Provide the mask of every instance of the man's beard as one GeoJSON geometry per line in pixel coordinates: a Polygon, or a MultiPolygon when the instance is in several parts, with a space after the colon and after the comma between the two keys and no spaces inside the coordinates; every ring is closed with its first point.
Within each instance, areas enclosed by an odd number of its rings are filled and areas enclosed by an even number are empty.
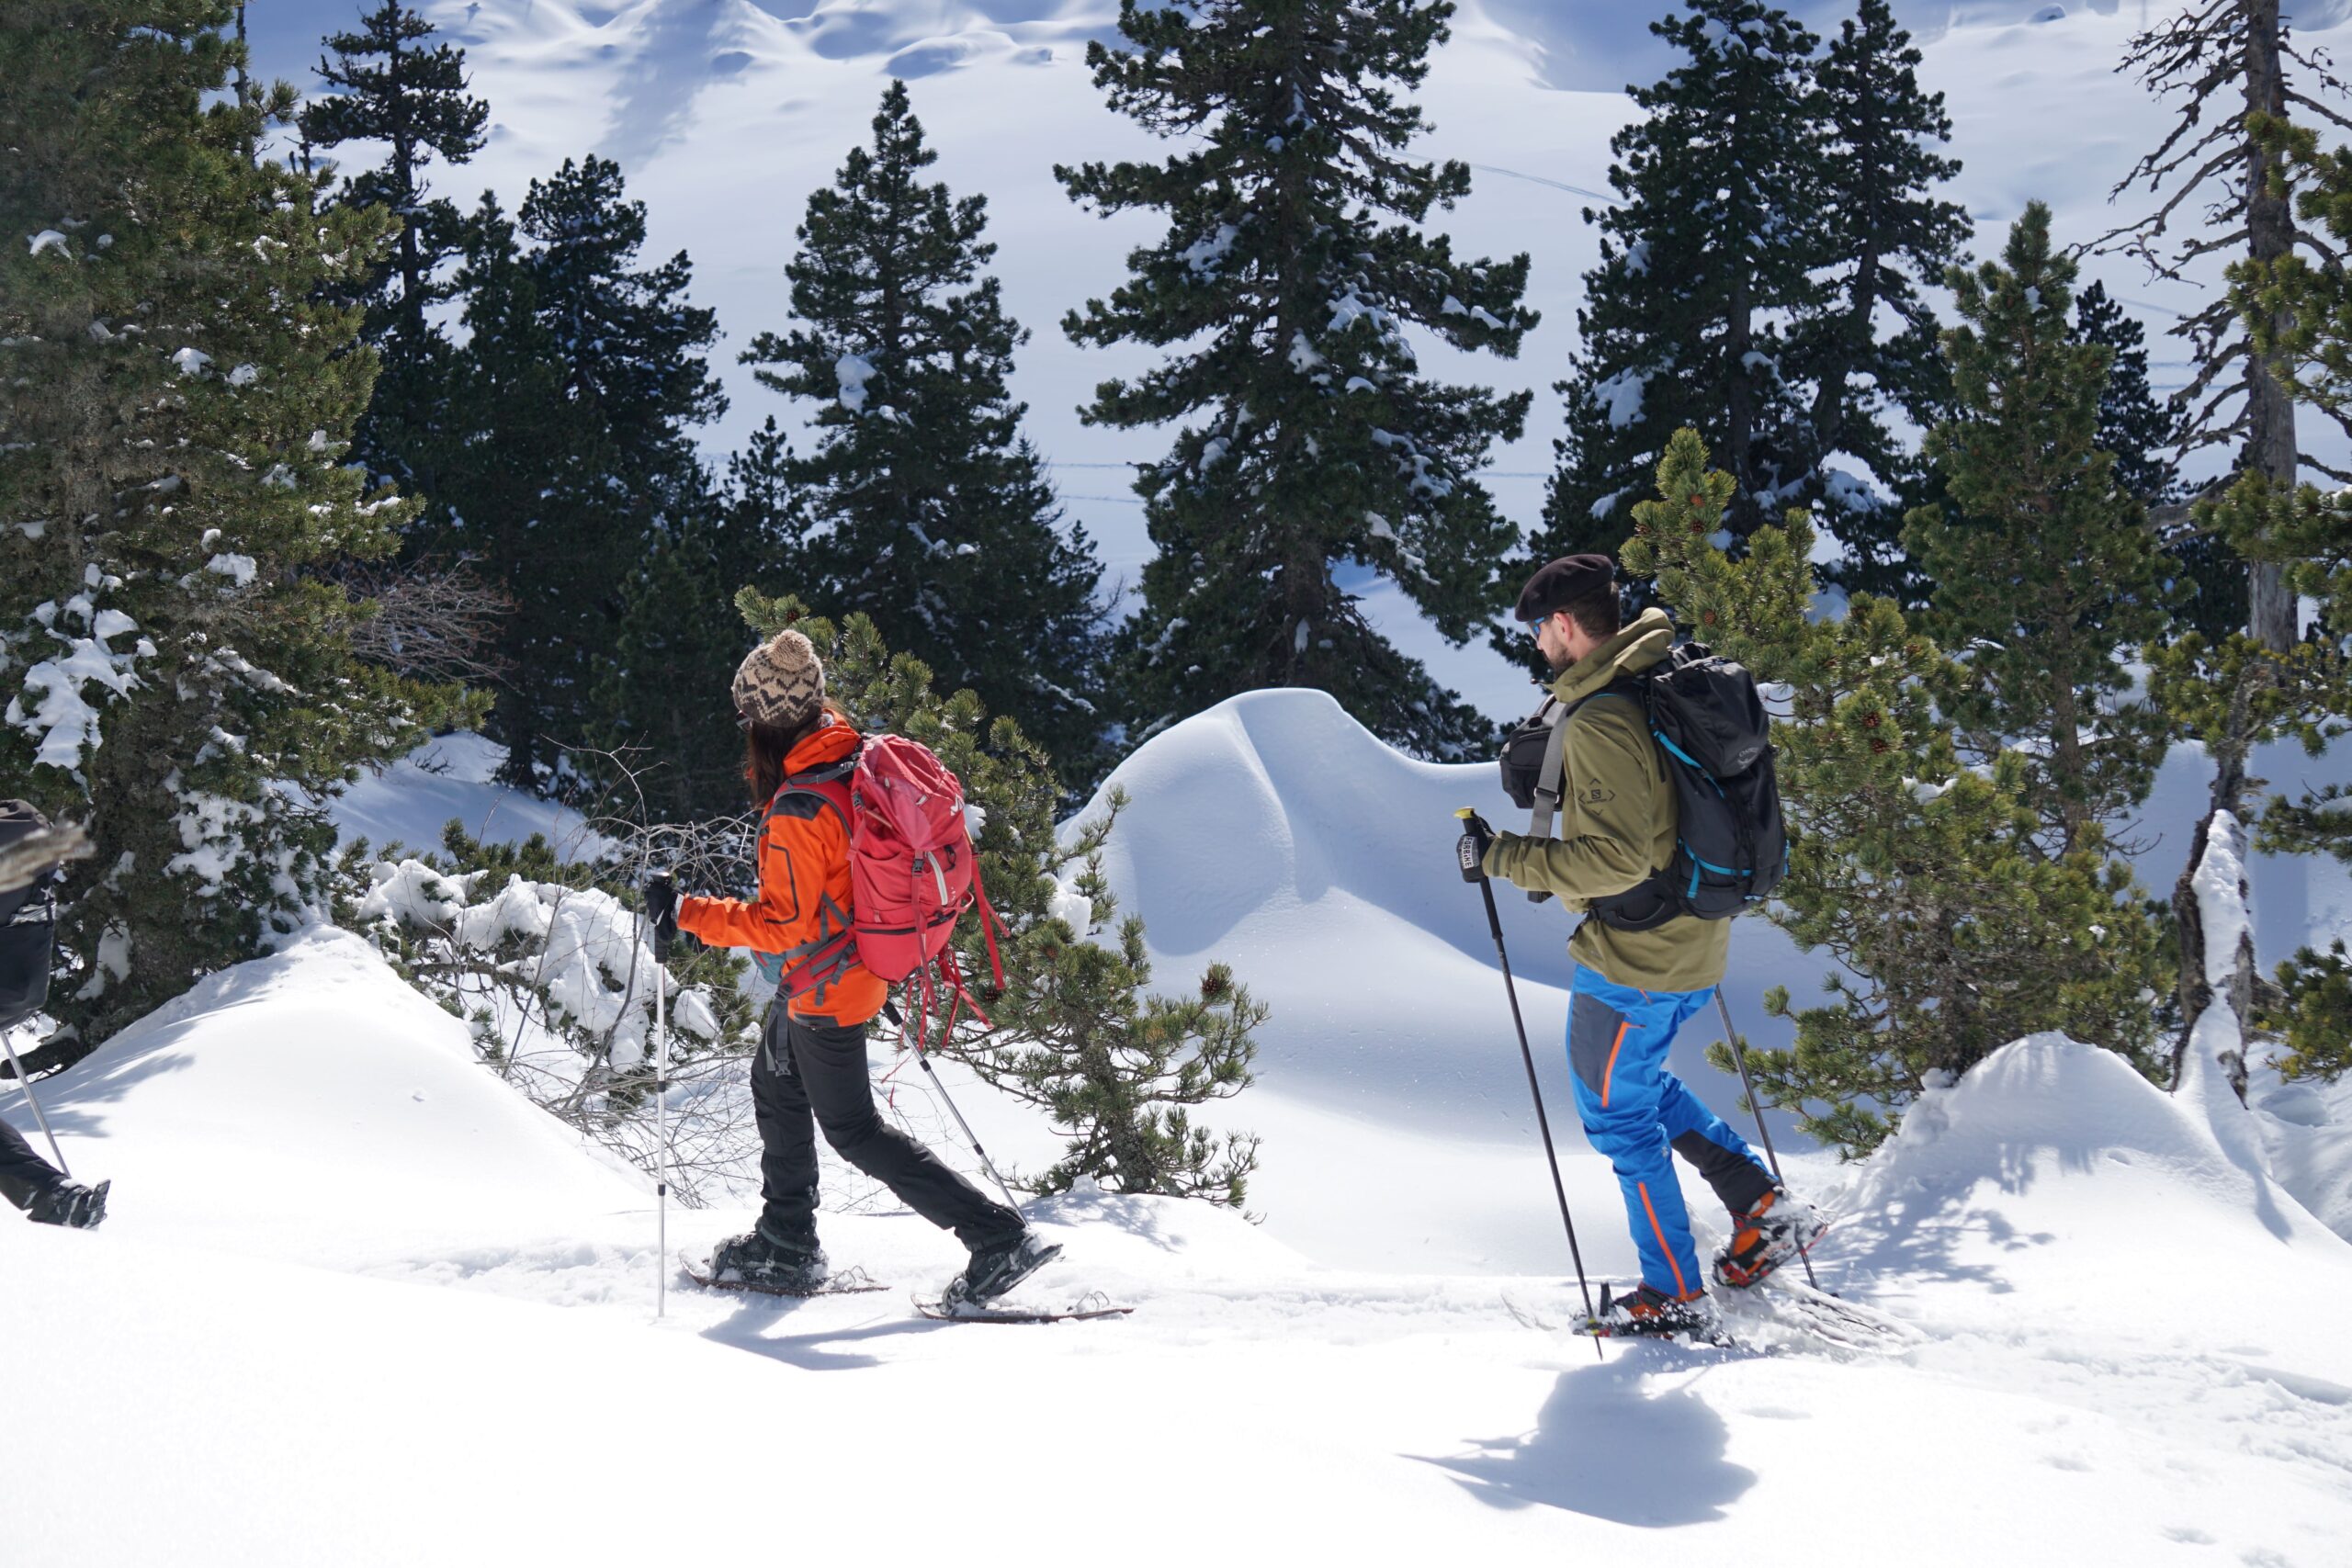
{"type": "Polygon", "coordinates": [[[1563,649],[1557,652],[1544,650],[1544,655],[1555,677],[1563,673],[1576,662],[1575,658],[1563,649]]]}

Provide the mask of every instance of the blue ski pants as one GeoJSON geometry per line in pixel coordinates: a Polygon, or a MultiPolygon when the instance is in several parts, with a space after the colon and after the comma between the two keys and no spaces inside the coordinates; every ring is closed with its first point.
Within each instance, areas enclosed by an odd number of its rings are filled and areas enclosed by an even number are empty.
{"type": "Polygon", "coordinates": [[[1695,1166],[1730,1212],[1744,1213],[1773,1187],[1769,1172],[1740,1136],[1710,1111],[1667,1067],[1668,1053],[1680,1025],[1713,998],[1714,987],[1681,992],[1652,992],[1616,984],[1581,964],[1573,978],[1567,1039],[1577,1110],[1589,1144],[1610,1160],[1621,1186],[1644,1282],[1669,1296],[1688,1296],[1706,1286],[1669,1154],[1678,1152],[1695,1166]]]}

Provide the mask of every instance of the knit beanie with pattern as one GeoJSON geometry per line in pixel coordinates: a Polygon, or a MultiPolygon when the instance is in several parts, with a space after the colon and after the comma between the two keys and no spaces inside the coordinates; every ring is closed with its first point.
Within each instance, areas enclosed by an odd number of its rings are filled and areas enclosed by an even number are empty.
{"type": "Polygon", "coordinates": [[[787,628],[752,651],[740,664],[732,683],[732,699],[741,716],[782,729],[795,729],[821,705],[825,694],[825,674],[812,644],[803,633],[787,628]]]}

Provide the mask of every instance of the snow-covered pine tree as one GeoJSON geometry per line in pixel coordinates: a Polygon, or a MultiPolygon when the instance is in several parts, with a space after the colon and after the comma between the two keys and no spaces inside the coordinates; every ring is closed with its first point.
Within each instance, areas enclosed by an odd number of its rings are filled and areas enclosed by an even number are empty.
{"type": "Polygon", "coordinates": [[[435,39],[434,24],[401,0],[384,0],[360,19],[360,30],[330,34],[316,73],[331,91],[305,104],[299,121],[307,148],[322,152],[354,142],[382,145],[385,162],[345,180],[337,198],[344,203],[386,209],[401,223],[395,248],[372,272],[359,296],[367,310],[362,339],[376,348],[381,367],[371,403],[355,436],[354,456],[374,476],[411,491],[432,490],[434,449],[445,436],[437,428],[451,382],[453,349],[430,311],[454,296],[454,265],[464,250],[464,220],[452,201],[430,195],[424,173],[435,157],[452,165],[466,164],[482,147],[490,107],[468,94],[463,50],[435,39]]]}
{"type": "MultiPolygon", "coordinates": [[[[980,824],[976,839],[983,884],[1010,932],[1002,945],[1005,988],[980,991],[994,1029],[982,1032],[967,1019],[950,1036],[938,1009],[929,1017],[930,1048],[964,1062],[992,1085],[1048,1112],[1068,1142],[1063,1158],[1028,1183],[1050,1193],[1089,1178],[1114,1190],[1194,1197],[1239,1207],[1257,1157],[1254,1134],[1213,1132],[1192,1122],[1194,1108],[1236,1095],[1250,1084],[1255,1029],[1269,1016],[1222,963],[1211,962],[1189,995],[1154,994],[1142,920],[1133,915],[1118,922],[1099,860],[1122,799],[1064,839],[1056,824],[1064,793],[1048,759],[1007,715],[993,719],[970,688],[942,696],[922,660],[889,650],[870,617],[854,614],[841,625],[809,615],[796,598],[772,599],[747,588],[736,604],[762,638],[791,625],[813,639],[826,660],[828,694],[865,730],[900,733],[932,748],[961,781],[980,824]]],[[[958,961],[965,975],[985,981],[989,973],[977,919],[958,930],[958,961]]]]}
{"type": "Polygon", "coordinates": [[[1106,761],[1101,687],[1105,611],[1097,597],[1101,569],[1083,528],[1066,528],[1042,459],[1019,432],[1024,409],[1008,391],[1014,352],[1028,333],[1005,313],[999,279],[982,274],[996,247],[985,240],[986,197],[954,198],[945,186],[921,178],[938,155],[926,142],[904,82],[893,81],[874,120],[872,147],[853,148],[831,186],[813,192],[797,235],[802,247],[786,268],[796,328],[762,334],[742,356],[771,389],[814,402],[815,446],[803,458],[781,457],[809,532],[795,543],[796,590],[831,615],[866,614],[890,645],[916,655],[952,686],[970,686],[992,711],[1015,714],[1073,784],[1091,783],[1106,761]]]}
{"type": "Polygon", "coordinates": [[[320,805],[368,764],[401,754],[432,724],[466,716],[454,695],[406,683],[352,657],[350,635],[367,608],[311,574],[342,558],[379,558],[393,548],[404,506],[387,493],[368,499],[344,453],[374,375],[374,355],[355,344],[360,314],[332,302],[357,288],[389,246],[390,220],[378,211],[316,208],[316,181],[246,154],[263,129],[291,116],[291,88],[226,91],[242,51],[222,35],[233,8],[221,0],[59,0],[0,13],[0,231],[28,241],[0,247],[0,790],[93,825],[101,852],[74,868],[60,930],[65,971],[51,997],[63,1031],[42,1058],[70,1060],[216,967],[244,959],[324,909],[335,832],[320,805]]]}
{"type": "MultiPolygon", "coordinates": [[[[488,197],[473,219],[462,279],[469,342],[448,417],[453,435],[436,491],[415,533],[421,548],[469,558],[515,604],[499,652],[511,673],[495,695],[492,734],[509,748],[508,775],[529,787],[546,787],[557,773],[557,753],[610,730],[598,699],[623,672],[615,654],[629,575],[659,541],[673,541],[710,504],[711,480],[695,453],[691,428],[721,413],[726,402],[703,355],[718,334],[713,312],[686,303],[692,265],[684,252],[650,268],[636,265],[645,237],[644,205],[627,198],[618,166],[594,155],[531,186],[514,221],[488,197]]],[[[717,671],[684,690],[685,702],[707,700],[724,713],[727,671],[717,671]]],[[[722,604],[703,613],[723,620],[722,604]]]]}
{"type": "MultiPolygon", "coordinates": [[[[1558,390],[1567,416],[1540,528],[1521,570],[1564,553],[1620,547],[1672,434],[1690,427],[1724,458],[1736,485],[1724,521],[1736,539],[1747,536],[1814,479],[1811,401],[1786,324],[1821,319],[1833,249],[1823,99],[1815,79],[1815,36],[1764,0],[1688,0],[1687,12],[1649,25],[1686,58],[1657,83],[1632,91],[1642,116],[1612,137],[1610,183],[1621,202],[1583,215],[1601,231],[1600,265],[1587,274],[1578,323],[1581,344],[1558,390]]],[[[1899,251],[1892,228],[1880,233],[1879,288],[1899,251]]],[[[1841,421],[1870,418],[1850,391],[1830,400],[1841,421]]],[[[1890,185],[1882,196],[1901,199],[1909,186],[1890,185]]]]}
{"type": "Polygon", "coordinates": [[[1122,0],[1123,49],[1090,44],[1088,59],[1114,109],[1185,147],[1162,161],[1056,168],[1070,197],[1105,216],[1147,208],[1165,215],[1165,234],[1130,253],[1128,281],[1065,318],[1064,331],[1080,344],[1145,344],[1169,352],[1142,376],[1103,382],[1083,418],[1125,430],[1182,422],[1169,452],[1136,479],[1159,556],[1144,570],[1144,604],[1122,631],[1122,705],[1147,732],[1238,692],[1273,684],[1319,687],[1383,738],[1427,757],[1462,757],[1487,745],[1493,727],[1378,634],[1340,576],[1360,569],[1390,578],[1451,641],[1465,641],[1498,607],[1498,566],[1515,535],[1476,477],[1493,443],[1519,435],[1530,398],[1438,381],[1421,373],[1409,333],[1419,330],[1454,348],[1513,355],[1536,315],[1521,305],[1529,258],[1463,260],[1425,221],[1470,188],[1466,164],[1412,163],[1406,151],[1428,128],[1410,100],[1455,10],[1447,0],[1122,0]]]}
{"type": "MultiPolygon", "coordinates": [[[[1984,775],[1963,765],[1933,698],[1947,659],[1890,601],[1856,593],[1846,616],[1815,619],[1814,530],[1801,511],[1755,532],[1736,562],[1714,543],[1736,488],[1730,475],[1711,469],[1695,432],[1673,435],[1657,478],[1657,499],[1642,504],[1623,559],[1697,636],[1773,687],[1779,778],[1792,835],[1792,870],[1768,912],[1803,948],[1828,950],[1843,967],[1825,979],[1826,1003],[1794,1007],[1784,987],[1767,995],[1767,1010],[1797,1024],[1793,1049],[1751,1055],[1755,1080],[1767,1103],[1793,1110],[1809,1134],[1856,1156],[1878,1145],[1922,1089],[1957,1076],[2012,1039],[2050,1028],[2110,1046],[2152,1074],[2160,1067],[2151,996],[2165,960],[2150,923],[2139,918],[2129,872],[2089,852],[2052,859],[2034,844],[2041,823],[2026,803],[2018,755],[2006,752],[1984,775]]],[[[1720,1043],[1710,1055],[1726,1071],[1733,1066],[1720,1043]]]]}
{"type": "Polygon", "coordinates": [[[2010,750],[2018,753],[2023,803],[2041,818],[2041,841],[2052,855],[2097,850],[2146,797],[2169,741],[2165,719],[2145,701],[2126,696],[2135,681],[2124,664],[2169,628],[2172,568],[2160,552],[2141,498],[2122,480],[2113,454],[2098,447],[2112,351],[2069,330],[2077,265],[2052,248],[2049,208],[2033,201],[2012,227],[2001,261],[1949,274],[1962,323],[1943,335],[1952,386],[1952,414],[1928,433],[1923,455],[1938,470],[1948,502],[1912,512],[1901,542],[1933,589],[1931,608],[1915,618],[1921,629],[1954,652],[1936,692],[1967,762],[1988,766],[2010,750]]]}
{"type": "Polygon", "coordinates": [[[1935,192],[1959,172],[1960,162],[1936,150],[1951,139],[1942,95],[1922,90],[1916,74],[1922,57],[1885,0],[1862,0],[1822,56],[1816,74],[1826,155],[1820,175],[1827,250],[1841,271],[1818,313],[1791,325],[1798,372],[1812,383],[1809,457],[1816,470],[1797,498],[1818,508],[1822,521],[1846,547],[1846,561],[1832,575],[1843,587],[1892,596],[1907,606],[1923,601],[1927,586],[1900,550],[1905,501],[1927,501],[1918,463],[1891,426],[1895,418],[1927,429],[1948,412],[1948,381],[1938,339],[1939,324],[1921,290],[1940,283],[1972,231],[1966,210],[1935,192]],[[1856,461],[1876,484],[1857,483],[1856,461]],[[1883,318],[1900,323],[1883,336],[1883,318]]]}

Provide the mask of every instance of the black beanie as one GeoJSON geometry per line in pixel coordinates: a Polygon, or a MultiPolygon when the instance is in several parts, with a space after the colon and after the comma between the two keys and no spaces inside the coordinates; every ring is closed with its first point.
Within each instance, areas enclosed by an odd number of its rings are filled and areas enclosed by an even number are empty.
{"type": "Polygon", "coordinates": [[[1514,618],[1524,623],[1534,623],[1587,598],[1612,588],[1614,581],[1613,562],[1605,554],[1585,553],[1555,558],[1532,574],[1519,598],[1514,618]]]}

